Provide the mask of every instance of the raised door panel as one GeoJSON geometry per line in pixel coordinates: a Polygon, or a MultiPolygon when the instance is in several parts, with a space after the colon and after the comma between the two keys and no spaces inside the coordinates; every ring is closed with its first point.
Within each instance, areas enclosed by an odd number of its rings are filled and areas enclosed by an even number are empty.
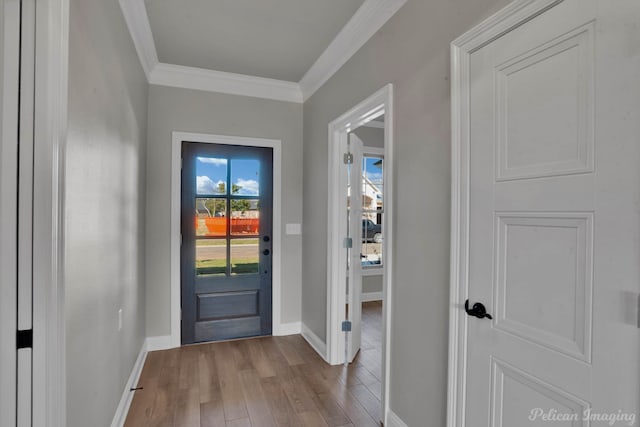
{"type": "Polygon", "coordinates": [[[496,279],[494,284],[496,328],[541,345],[549,349],[589,362],[591,358],[591,307],[593,259],[593,215],[589,213],[549,213],[532,212],[528,213],[496,213],[495,258],[496,279]]]}
{"type": "Polygon", "coordinates": [[[560,37],[529,52],[522,53],[495,67],[496,124],[498,145],[496,163],[496,179],[500,181],[591,172],[594,164],[593,99],[593,24],[589,24],[560,37]]]}

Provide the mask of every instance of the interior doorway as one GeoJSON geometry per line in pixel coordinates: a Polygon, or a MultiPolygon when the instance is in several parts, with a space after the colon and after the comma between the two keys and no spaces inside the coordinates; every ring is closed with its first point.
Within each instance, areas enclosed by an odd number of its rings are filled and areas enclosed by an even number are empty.
{"type": "Polygon", "coordinates": [[[372,376],[371,391],[378,401],[380,409],[380,421],[386,421],[388,402],[389,353],[391,292],[392,204],[392,167],[393,141],[392,86],[388,85],[329,124],[329,202],[327,350],[327,360],[332,364],[344,364],[351,369],[364,369],[372,376]]]}

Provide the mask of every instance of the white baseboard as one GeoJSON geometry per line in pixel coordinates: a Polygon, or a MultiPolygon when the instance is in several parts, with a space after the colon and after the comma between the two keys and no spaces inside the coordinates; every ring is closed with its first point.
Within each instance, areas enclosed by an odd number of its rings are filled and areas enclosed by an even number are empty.
{"type": "Polygon", "coordinates": [[[301,333],[301,322],[293,322],[287,323],[280,324],[278,328],[273,331],[273,336],[281,336],[292,335],[301,333]]]}
{"type": "Polygon", "coordinates": [[[367,293],[362,293],[361,296],[361,302],[379,301],[383,300],[383,293],[381,292],[371,292],[367,293]]]}
{"type": "Polygon", "coordinates": [[[122,427],[125,422],[134,394],[131,389],[136,387],[146,359],[147,351],[147,341],[145,340],[141,348],[126,385],[110,427],[122,427]]]}
{"type": "Polygon", "coordinates": [[[386,427],[408,427],[408,425],[401,420],[393,411],[389,409],[387,415],[387,421],[385,424],[386,427]]]}
{"type": "Polygon", "coordinates": [[[310,328],[303,323],[301,325],[301,335],[322,358],[328,363],[328,359],[326,353],[326,343],[321,340],[316,334],[312,332],[310,328]]]}
{"type": "Polygon", "coordinates": [[[165,336],[159,336],[147,337],[146,342],[146,347],[147,351],[151,351],[164,350],[169,349],[174,347],[171,344],[171,338],[170,334],[165,336]]]}

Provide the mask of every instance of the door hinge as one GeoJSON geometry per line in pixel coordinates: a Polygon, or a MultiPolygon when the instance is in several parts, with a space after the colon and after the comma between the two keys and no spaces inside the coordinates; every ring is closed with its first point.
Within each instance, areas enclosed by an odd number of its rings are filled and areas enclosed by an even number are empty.
{"type": "Polygon", "coordinates": [[[18,330],[16,336],[16,348],[18,349],[33,348],[33,329],[27,330],[18,330]]]}
{"type": "Polygon", "coordinates": [[[344,239],[344,247],[349,249],[353,247],[353,239],[349,237],[348,237],[344,239]]]}
{"type": "Polygon", "coordinates": [[[347,152],[349,153],[345,153],[343,157],[344,163],[345,164],[352,164],[354,159],[353,153],[347,152]]]}
{"type": "Polygon", "coordinates": [[[349,332],[351,331],[352,323],[351,321],[343,321],[342,324],[342,332],[349,332]]]}

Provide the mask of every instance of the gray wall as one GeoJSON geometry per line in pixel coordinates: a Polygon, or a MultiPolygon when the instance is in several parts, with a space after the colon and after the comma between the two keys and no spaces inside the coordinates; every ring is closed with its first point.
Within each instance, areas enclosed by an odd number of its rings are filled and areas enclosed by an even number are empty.
{"type": "Polygon", "coordinates": [[[147,83],[117,1],[89,0],[70,0],[69,100],[68,142],[66,155],[65,270],[67,405],[67,427],[109,426],[145,336],[144,273],[144,192],[147,101],[147,83]],[[123,329],[118,332],[118,311],[123,308],[123,329]]]}
{"type": "Polygon", "coordinates": [[[506,4],[507,0],[410,0],[318,91],[304,104],[304,222],[302,311],[304,323],[323,340],[326,336],[326,290],[327,180],[327,124],[389,82],[394,84],[395,119],[395,184],[394,259],[391,367],[391,409],[410,426],[445,426],[446,404],[448,326],[450,189],[450,116],[449,45],[452,40],[485,17],[506,4]]]}
{"type": "Polygon", "coordinates": [[[282,292],[281,321],[285,323],[300,321],[301,279],[301,236],[284,236],[284,223],[300,223],[302,219],[302,105],[298,104],[247,97],[151,85],[149,92],[148,140],[147,153],[147,207],[146,230],[147,236],[146,257],[147,279],[147,336],[170,335],[170,234],[171,180],[171,131],[182,131],[275,139],[282,140],[282,222],[283,226],[282,245],[282,292]]]}

